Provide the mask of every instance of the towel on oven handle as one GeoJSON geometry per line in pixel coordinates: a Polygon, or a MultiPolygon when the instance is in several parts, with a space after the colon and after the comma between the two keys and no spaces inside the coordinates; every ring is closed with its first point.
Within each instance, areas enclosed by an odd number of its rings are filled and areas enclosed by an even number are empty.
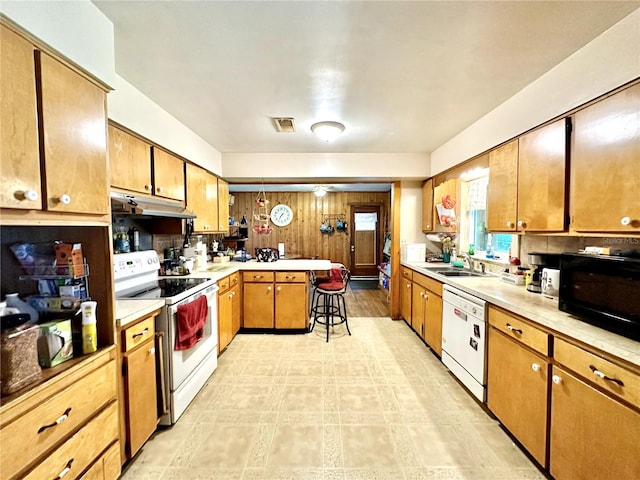
{"type": "Polygon", "coordinates": [[[207,320],[208,308],[208,304],[206,296],[202,295],[195,300],[184,305],[177,306],[177,332],[175,346],[175,351],[186,350],[194,346],[204,335],[204,328],[207,320]]]}

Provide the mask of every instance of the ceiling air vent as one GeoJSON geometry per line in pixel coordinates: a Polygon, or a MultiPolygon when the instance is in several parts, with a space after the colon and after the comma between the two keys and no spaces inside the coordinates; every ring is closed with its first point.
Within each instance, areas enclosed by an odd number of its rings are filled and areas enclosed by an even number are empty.
{"type": "Polygon", "coordinates": [[[295,133],[295,123],[293,117],[274,117],[273,120],[277,131],[283,133],[295,133]]]}

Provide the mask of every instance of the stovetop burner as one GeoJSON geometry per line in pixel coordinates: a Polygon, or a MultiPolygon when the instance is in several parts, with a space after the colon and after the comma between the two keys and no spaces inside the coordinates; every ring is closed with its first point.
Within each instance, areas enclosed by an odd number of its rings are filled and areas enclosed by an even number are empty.
{"type": "Polygon", "coordinates": [[[159,278],[160,297],[164,298],[177,296],[196,286],[209,281],[208,279],[202,278],[159,278]]]}

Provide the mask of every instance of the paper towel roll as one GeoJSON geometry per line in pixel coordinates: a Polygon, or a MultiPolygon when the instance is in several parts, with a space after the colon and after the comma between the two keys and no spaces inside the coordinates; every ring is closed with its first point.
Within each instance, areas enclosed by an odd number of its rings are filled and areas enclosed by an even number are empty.
{"type": "Polygon", "coordinates": [[[285,250],[284,243],[278,243],[278,253],[280,258],[284,257],[285,255],[285,250]]]}

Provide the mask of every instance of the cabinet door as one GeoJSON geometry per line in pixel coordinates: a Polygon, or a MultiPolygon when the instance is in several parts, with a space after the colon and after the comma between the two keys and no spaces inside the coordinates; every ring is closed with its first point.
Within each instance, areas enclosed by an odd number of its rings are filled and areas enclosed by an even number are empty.
{"type": "MultiPolygon", "coordinates": [[[[460,194],[461,192],[459,179],[450,179],[434,187],[434,199],[433,201],[436,207],[440,204],[445,196],[449,196],[456,201],[454,209],[455,218],[459,221],[461,209],[460,200],[460,194]]],[[[448,226],[441,223],[436,211],[434,214],[434,222],[437,222],[438,228],[435,230],[442,231],[455,231],[456,227],[453,225],[448,226]]]]}
{"type": "Polygon", "coordinates": [[[279,329],[306,329],[308,325],[307,285],[302,283],[277,283],[275,295],[275,327],[279,329]]]}
{"type": "Polygon", "coordinates": [[[0,207],[13,208],[42,209],[42,199],[40,179],[40,161],[38,139],[34,55],[33,45],[1,24],[0,26],[0,70],[2,77],[0,84],[0,97],[2,104],[0,110],[0,168],[2,172],[0,176],[0,207]]]}
{"type": "Polygon", "coordinates": [[[422,191],[422,232],[429,232],[433,231],[434,209],[434,194],[433,179],[429,179],[423,184],[422,191]]]}
{"type": "Polygon", "coordinates": [[[229,216],[229,187],[227,182],[219,178],[217,180],[217,191],[218,213],[218,231],[223,232],[229,232],[229,224],[228,220],[229,216]]]}
{"type": "Polygon", "coordinates": [[[154,342],[152,339],[126,355],[124,360],[127,373],[126,384],[127,420],[129,447],[128,455],[133,456],[156,429],[158,418],[157,412],[156,359],[154,342]]]}
{"type": "Polygon", "coordinates": [[[44,149],[44,161],[46,172],[47,209],[51,211],[100,214],[109,214],[110,208],[107,161],[107,130],[106,95],[104,91],[45,53],[36,52],[39,59],[41,76],[42,108],[41,112],[44,149]]]}
{"type": "Polygon", "coordinates": [[[218,336],[219,340],[218,347],[220,353],[230,343],[233,337],[232,328],[232,292],[227,290],[227,291],[218,294],[218,336]]]}
{"type": "MultiPolygon", "coordinates": [[[[219,220],[218,211],[219,207],[218,190],[218,181],[217,177],[205,170],[206,195],[205,204],[206,216],[208,220],[209,229],[215,231],[219,230],[218,224],[223,220],[219,220]]],[[[224,222],[228,224],[228,211],[226,216],[224,222]]]]}
{"type": "Polygon", "coordinates": [[[571,202],[571,229],[576,231],[595,232],[611,232],[640,233],[640,202],[637,195],[640,189],[640,84],[637,84],[577,112],[574,116],[570,190],[571,202]]]}
{"type": "Polygon", "coordinates": [[[410,326],[412,323],[412,282],[404,279],[401,279],[401,315],[410,326]]]}
{"type": "Polygon", "coordinates": [[[516,139],[489,152],[489,179],[487,197],[487,230],[492,231],[515,231],[517,224],[518,148],[518,140],[516,139]]]}
{"type": "Polygon", "coordinates": [[[211,231],[211,225],[207,213],[206,203],[207,187],[207,183],[206,171],[199,167],[187,163],[186,167],[187,209],[198,216],[194,220],[194,232],[202,232],[211,231]]]}
{"type": "Polygon", "coordinates": [[[442,298],[438,295],[430,291],[426,291],[426,302],[424,328],[424,337],[426,342],[432,349],[436,353],[440,356],[442,355],[442,310],[443,312],[442,298]]]}
{"type": "Polygon", "coordinates": [[[246,328],[274,328],[274,295],[272,283],[244,283],[243,301],[244,321],[243,326],[246,328]]]}
{"type": "Polygon", "coordinates": [[[487,381],[487,405],[500,421],[518,440],[542,466],[546,466],[548,395],[549,365],[545,358],[530,351],[516,341],[506,337],[491,326],[488,333],[487,381]]]}
{"type": "Polygon", "coordinates": [[[424,320],[426,308],[426,302],[425,297],[426,293],[424,289],[414,282],[412,289],[412,302],[411,323],[412,327],[420,337],[424,337],[424,320]]]}
{"type": "Polygon", "coordinates": [[[550,472],[557,480],[574,479],[602,480],[638,478],[640,470],[640,455],[638,455],[638,440],[640,436],[640,414],[615,401],[557,366],[553,366],[552,396],[551,401],[550,472]]]}
{"type": "Polygon", "coordinates": [[[241,285],[237,284],[231,288],[232,298],[232,338],[240,330],[241,320],[241,305],[240,286],[241,285]]]}
{"type": "Polygon", "coordinates": [[[109,124],[108,132],[109,136],[109,156],[111,176],[111,186],[142,193],[152,194],[153,188],[151,181],[151,166],[150,145],[130,134],[109,124]]]}
{"type": "Polygon", "coordinates": [[[568,126],[567,120],[563,119],[519,137],[519,143],[517,189],[518,200],[517,213],[519,230],[538,231],[561,231],[565,229],[565,180],[567,137],[568,126]]]}
{"type": "Polygon", "coordinates": [[[181,201],[185,201],[185,186],[184,163],[180,158],[153,146],[153,158],[154,194],[160,196],[181,201]]]}

